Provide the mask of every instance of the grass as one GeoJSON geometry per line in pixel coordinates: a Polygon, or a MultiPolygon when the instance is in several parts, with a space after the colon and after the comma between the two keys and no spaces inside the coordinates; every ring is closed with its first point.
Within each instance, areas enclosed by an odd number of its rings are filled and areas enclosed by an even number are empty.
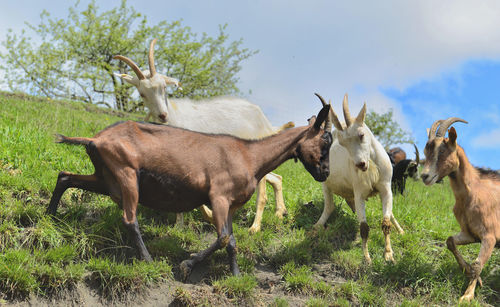
{"type": "MultiPolygon", "coordinates": [[[[213,226],[202,221],[201,214],[195,211],[186,215],[187,227],[180,228],[173,225],[175,218],[173,214],[160,213],[140,207],[138,219],[145,243],[154,259],[152,263],[137,262],[129,238],[121,223],[121,210],[109,198],[77,190],[68,190],[63,196],[56,219],[48,218],[45,213],[59,170],[91,174],[92,166],[83,147],[54,144],[53,134],[60,133],[71,136],[91,136],[108,125],[123,119],[136,119],[141,116],[111,112],[78,103],[41,99],[20,94],[0,93],[0,294],[0,300],[26,299],[31,295],[50,296],[64,289],[70,290],[79,283],[95,289],[104,297],[114,299],[128,293],[142,293],[155,284],[171,284],[180,262],[193,253],[207,247],[215,238],[213,226]]],[[[239,252],[237,260],[244,275],[232,278],[229,271],[225,249],[215,253],[207,262],[207,276],[203,281],[235,303],[281,306],[297,305],[291,301],[294,297],[303,298],[300,304],[311,306],[384,305],[418,306],[425,305],[456,305],[468,282],[445,245],[445,238],[460,231],[452,212],[454,200],[448,181],[427,188],[420,182],[409,180],[405,196],[395,195],[393,207],[394,214],[406,232],[402,236],[394,231],[391,237],[395,260],[393,265],[383,260],[383,236],[380,226],[382,216],[379,198],[368,199],[366,206],[370,231],[368,244],[373,263],[368,267],[363,260],[356,217],[340,198],[334,199],[338,205],[324,229],[312,232],[312,226],[321,214],[323,206],[321,186],[298,164],[288,161],[275,171],[283,177],[284,198],[288,214],[282,221],[274,216],[274,194],[268,189],[268,207],[264,212],[261,232],[254,235],[247,233],[255,214],[255,196],[234,215],[234,230],[239,252]],[[279,276],[277,297],[265,303],[259,303],[260,293],[268,292],[256,275],[263,265],[279,276]]],[[[481,275],[485,287],[476,289],[476,299],[471,305],[498,305],[500,301],[500,252],[496,249],[481,275]]],[[[172,289],[174,300],[185,305],[198,305],[201,301],[189,289],[177,286],[172,289]]],[[[474,260],[479,251],[479,244],[458,247],[468,261],[474,260]]]]}

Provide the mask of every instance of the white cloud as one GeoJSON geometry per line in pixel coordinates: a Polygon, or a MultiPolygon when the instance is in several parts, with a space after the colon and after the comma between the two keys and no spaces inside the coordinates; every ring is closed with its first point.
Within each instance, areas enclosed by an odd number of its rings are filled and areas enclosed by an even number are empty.
{"type": "Polygon", "coordinates": [[[500,146],[500,128],[488,132],[480,135],[472,140],[471,144],[474,146],[482,148],[499,148],[500,146]]]}

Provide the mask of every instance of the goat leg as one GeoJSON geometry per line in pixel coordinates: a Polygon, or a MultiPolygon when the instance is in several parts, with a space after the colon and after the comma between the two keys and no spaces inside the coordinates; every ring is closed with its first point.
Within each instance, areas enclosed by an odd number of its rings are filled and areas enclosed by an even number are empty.
{"type": "MultiPolygon", "coordinates": [[[[231,235],[227,234],[227,228],[222,235],[219,235],[217,240],[206,249],[197,253],[191,255],[190,258],[181,262],[180,267],[181,272],[183,280],[186,281],[195,265],[203,260],[217,250],[226,247],[230,243],[231,239],[231,235]]],[[[236,258],[236,254],[234,251],[234,258],[236,258]]],[[[236,248],[234,239],[234,249],[236,248]]]]}
{"type": "Polygon", "coordinates": [[[256,213],[253,224],[252,225],[249,229],[250,234],[251,233],[255,233],[260,231],[263,212],[267,201],[266,186],[266,180],[263,179],[258,182],[256,190],[257,197],[256,198],[256,213]]]}
{"type": "Polygon", "coordinates": [[[137,219],[132,223],[128,223],[125,218],[123,222],[125,226],[129,232],[136,247],[139,254],[139,258],[144,261],[151,262],[152,258],[146,248],[141,235],[140,232],[138,224],[137,219]]]}
{"type": "Polygon", "coordinates": [[[385,241],[385,248],[384,257],[386,261],[390,261],[394,262],[393,253],[393,251],[391,245],[390,238],[391,222],[389,217],[384,217],[382,223],[381,227],[384,235],[385,241]]]}
{"type": "Polygon", "coordinates": [[[268,173],[264,178],[266,181],[270,183],[274,190],[275,199],[276,203],[276,216],[281,219],[283,216],[287,215],[287,211],[284,202],[282,187],[282,176],[279,175],[274,173],[268,173]]]}
{"type": "Polygon", "coordinates": [[[95,175],[85,175],[73,174],[63,171],[59,173],[57,181],[56,186],[53,192],[50,203],[46,211],[47,214],[54,215],[56,214],[57,208],[60,200],[64,192],[69,188],[77,188],[105,195],[108,195],[106,185],[103,180],[102,180],[95,175]]]}

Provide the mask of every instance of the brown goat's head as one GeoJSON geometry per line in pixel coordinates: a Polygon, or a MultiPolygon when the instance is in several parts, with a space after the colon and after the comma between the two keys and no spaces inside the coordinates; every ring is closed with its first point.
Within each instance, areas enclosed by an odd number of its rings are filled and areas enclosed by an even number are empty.
{"type": "Polygon", "coordinates": [[[448,175],[457,170],[459,166],[459,160],[456,150],[457,142],[456,144],[457,135],[456,131],[452,126],[448,132],[448,138],[443,137],[447,130],[453,123],[458,122],[468,123],[466,121],[457,117],[453,117],[445,120],[439,120],[433,123],[428,135],[428,140],[424,150],[425,157],[426,157],[424,166],[421,175],[423,182],[427,185],[431,185],[448,175]]]}
{"type": "Polygon", "coordinates": [[[316,117],[309,118],[309,128],[306,133],[305,139],[300,144],[297,148],[296,156],[303,164],[306,169],[313,177],[316,181],[325,181],[329,175],[330,170],[329,165],[329,155],[330,149],[333,139],[330,131],[331,127],[330,121],[328,115],[330,108],[330,104],[326,104],[321,96],[317,95],[323,104],[323,107],[316,117]],[[322,127],[323,122],[325,127],[322,127]]]}

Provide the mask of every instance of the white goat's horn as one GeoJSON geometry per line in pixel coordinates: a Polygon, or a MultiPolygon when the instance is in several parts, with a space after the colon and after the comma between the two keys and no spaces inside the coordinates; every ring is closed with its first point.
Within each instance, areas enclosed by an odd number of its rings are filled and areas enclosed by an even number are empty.
{"type": "Polygon", "coordinates": [[[365,102],[357,117],[356,118],[356,122],[360,125],[362,125],[364,122],[366,115],[366,111],[367,107],[366,106],[366,102],[365,102]]]}
{"type": "Polygon", "coordinates": [[[154,46],[157,40],[156,41],[156,38],[151,41],[150,46],[148,58],[149,62],[150,77],[152,77],[156,74],[156,70],[154,60],[154,46]]]}
{"type": "Polygon", "coordinates": [[[136,64],[130,59],[124,56],[120,55],[116,55],[113,58],[113,59],[117,59],[122,61],[129,65],[133,70],[138,78],[140,79],[138,80],[142,80],[146,79],[146,78],[142,72],[136,64]]]}
{"type": "Polygon", "coordinates": [[[344,117],[346,124],[347,127],[350,127],[352,123],[352,118],[349,111],[348,102],[348,97],[347,93],[346,93],[343,100],[343,111],[344,117]]]}
{"type": "Polygon", "coordinates": [[[450,117],[442,122],[436,134],[436,137],[444,137],[445,134],[447,130],[452,124],[456,122],[460,122],[468,124],[468,122],[460,118],[456,117],[450,117]]]}

